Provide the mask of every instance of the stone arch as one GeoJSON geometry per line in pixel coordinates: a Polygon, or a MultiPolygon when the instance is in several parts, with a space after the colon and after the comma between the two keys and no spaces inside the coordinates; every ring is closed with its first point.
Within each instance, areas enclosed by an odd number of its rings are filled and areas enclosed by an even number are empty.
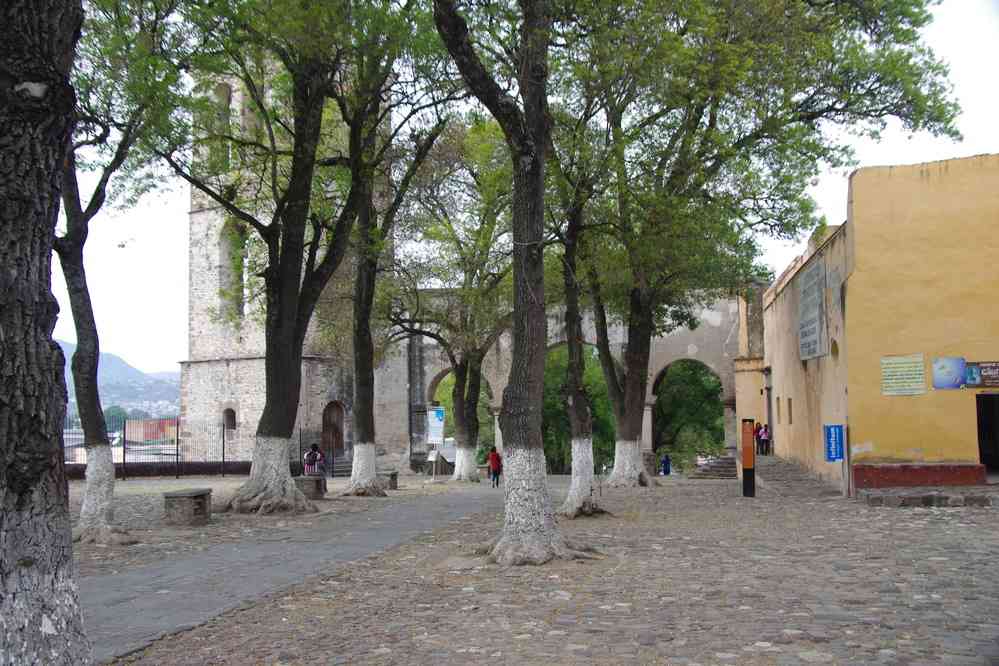
{"type": "Polygon", "coordinates": [[[660,433],[660,429],[665,425],[657,418],[656,413],[659,397],[659,391],[670,369],[678,363],[695,363],[710,372],[718,381],[722,390],[718,397],[722,408],[722,417],[724,421],[724,444],[728,447],[730,421],[729,412],[734,412],[734,402],[727,401],[725,397],[725,387],[722,373],[715,367],[701,359],[684,356],[673,360],[659,370],[650,384],[652,399],[647,403],[650,410],[650,440],[651,448],[655,449],[660,433]]]}
{"type": "Polygon", "coordinates": [[[222,413],[222,417],[223,427],[225,430],[232,431],[237,428],[237,415],[235,409],[232,407],[226,407],[222,413]]]}
{"type": "MultiPolygon", "coordinates": [[[[426,404],[432,404],[436,393],[440,383],[446,376],[452,373],[452,368],[449,366],[442,369],[439,369],[428,383],[426,397],[426,404]]],[[[492,383],[483,371],[482,381],[482,385],[486,390],[491,402],[497,398],[492,388],[492,383]]]]}
{"type": "Polygon", "coordinates": [[[695,362],[705,367],[718,378],[722,388],[721,400],[723,409],[725,440],[725,446],[731,454],[737,444],[737,422],[735,404],[734,377],[734,368],[719,368],[717,363],[708,358],[700,358],[685,355],[672,358],[663,364],[655,374],[650,373],[651,379],[648,383],[645,413],[643,421],[643,438],[653,445],[655,425],[654,416],[654,408],[658,395],[658,390],[670,367],[678,362],[685,361],[695,362]]]}

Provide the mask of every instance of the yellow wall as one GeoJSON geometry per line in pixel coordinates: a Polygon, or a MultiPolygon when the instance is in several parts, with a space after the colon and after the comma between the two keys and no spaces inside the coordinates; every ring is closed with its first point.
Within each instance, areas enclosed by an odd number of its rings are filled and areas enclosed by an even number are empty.
{"type": "Polygon", "coordinates": [[[825,462],[823,424],[847,424],[847,361],[843,314],[841,306],[842,287],[852,264],[852,238],[849,224],[835,230],[807,255],[796,260],[764,295],[765,364],[771,368],[772,395],[771,399],[773,443],[776,454],[796,461],[827,480],[841,485],[845,492],[848,475],[844,474],[842,463],[825,462]],[[796,279],[802,270],[818,262],[825,264],[826,288],[824,293],[825,321],[830,353],[802,362],[799,355],[799,288],[796,279]],[[791,415],[788,409],[789,398],[793,407],[791,415]]]}
{"type": "Polygon", "coordinates": [[[979,462],[975,390],[933,391],[930,365],[934,356],[961,356],[974,361],[999,360],[999,154],[908,166],[865,168],[853,173],[850,183],[849,219],[855,238],[855,266],[847,286],[848,384],[852,462],[979,462]],[[924,353],[927,383],[926,393],[918,396],[881,396],[880,360],[883,355],[924,353]]]}

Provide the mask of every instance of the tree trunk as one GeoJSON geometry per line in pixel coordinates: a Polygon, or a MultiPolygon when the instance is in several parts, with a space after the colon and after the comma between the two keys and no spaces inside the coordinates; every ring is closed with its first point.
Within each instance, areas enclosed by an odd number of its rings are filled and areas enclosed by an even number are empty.
{"type": "Polygon", "coordinates": [[[505,521],[500,535],[489,556],[500,564],[541,564],[557,557],[577,557],[583,555],[569,547],[557,526],[547,485],[541,426],[547,323],[544,307],[543,242],[546,151],[550,137],[547,110],[548,51],[552,22],[552,6],[544,0],[523,0],[520,4],[523,13],[516,52],[519,92],[523,107],[501,88],[476,54],[466,23],[451,0],[434,0],[435,25],[469,89],[489,110],[504,131],[513,167],[512,217],[514,304],[511,369],[499,419],[505,451],[505,521]]]}
{"type": "Polygon", "coordinates": [[[559,515],[569,518],[574,518],[582,513],[589,514],[594,512],[592,493],[594,466],[592,442],[592,419],[584,383],[585,361],[582,325],[579,303],[580,286],[577,277],[577,263],[578,241],[582,226],[582,207],[576,207],[570,211],[565,237],[563,265],[563,279],[565,295],[565,319],[568,360],[565,383],[563,388],[569,420],[572,449],[572,474],[570,487],[566,499],[558,511],[559,515]]]}
{"type": "Polygon", "coordinates": [[[0,653],[4,662],[30,664],[90,664],[90,646],[85,634],[73,572],[71,534],[61,436],[66,402],[62,353],[51,337],[59,307],[51,293],[51,258],[60,192],[60,171],[72,130],[74,95],[68,76],[82,19],[80,2],[11,0],[0,5],[0,25],[6,25],[0,51],[4,82],[0,95],[0,261],[0,332],[0,528],[0,653]]]}
{"type": "MultiPolygon", "coordinates": [[[[99,339],[83,263],[83,248],[87,235],[86,221],[67,210],[67,235],[54,241],[66,283],[77,339],[77,345],[72,360],[72,374],[87,455],[86,487],[79,521],[73,531],[73,541],[84,543],[127,544],[138,542],[125,532],[112,526],[115,470],[98,388],[99,339]]],[[[64,170],[64,178],[75,178],[75,166],[72,176],[64,170]]]]}
{"type": "Polygon", "coordinates": [[[322,67],[307,61],[292,69],[292,98],[294,110],[294,131],[293,154],[280,224],[271,226],[264,237],[268,251],[268,262],[264,277],[266,296],[265,341],[265,403],[257,428],[250,478],[237,491],[228,506],[235,511],[268,513],[278,511],[302,512],[318,510],[296,487],[290,472],[291,439],[295,426],[301,392],[301,366],[305,335],[315,306],[314,297],[303,299],[303,265],[305,261],[305,230],[311,203],[311,191],[322,124],[323,104],[316,99],[321,89],[322,67]]]}
{"type": "Polygon", "coordinates": [[[479,394],[481,386],[481,362],[473,358],[465,357],[453,370],[455,382],[452,392],[452,400],[455,424],[456,450],[455,468],[452,477],[452,481],[465,481],[477,483],[480,481],[476,459],[477,443],[479,425],[477,413],[479,394]]]}
{"type": "Polygon", "coordinates": [[[614,469],[608,481],[609,486],[630,487],[654,485],[655,481],[646,471],[642,461],[641,446],[642,425],[644,413],[648,366],[654,329],[652,314],[644,304],[640,290],[635,287],[630,294],[627,347],[624,356],[625,363],[623,392],[617,393],[618,401],[614,409],[618,417],[614,469]]]}
{"type": "Polygon", "coordinates": [[[269,297],[265,342],[265,405],[256,431],[250,477],[236,492],[224,510],[228,508],[238,513],[313,512],[318,510],[295,485],[290,469],[293,434],[301,387],[301,362],[303,343],[293,328],[275,326],[269,297]]]}
{"type": "Polygon", "coordinates": [[[371,236],[376,230],[374,210],[369,192],[357,220],[359,241],[357,272],[355,280],[353,345],[354,349],[354,424],[356,439],[353,451],[351,482],[344,494],[363,496],[387,496],[377,475],[377,458],[374,410],[374,347],[370,327],[378,260],[378,252],[371,236]]]}

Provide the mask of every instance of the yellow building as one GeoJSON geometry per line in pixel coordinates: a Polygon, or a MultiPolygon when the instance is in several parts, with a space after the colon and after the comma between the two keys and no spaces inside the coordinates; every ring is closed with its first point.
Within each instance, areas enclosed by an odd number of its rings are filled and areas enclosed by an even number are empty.
{"type": "Polygon", "coordinates": [[[798,461],[829,481],[841,483],[844,491],[867,487],[984,483],[987,472],[999,470],[999,154],[923,164],[859,169],[851,176],[848,221],[828,230],[763,293],[764,353],[762,380],[776,454],[798,461]],[[843,461],[827,462],[827,428],[842,424],[845,441],[843,461]]]}

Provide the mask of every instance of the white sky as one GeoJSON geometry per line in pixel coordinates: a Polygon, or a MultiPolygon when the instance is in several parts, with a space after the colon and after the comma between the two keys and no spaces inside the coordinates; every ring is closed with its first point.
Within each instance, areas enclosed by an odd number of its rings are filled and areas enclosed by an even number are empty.
{"type": "MultiPolygon", "coordinates": [[[[145,372],[179,371],[178,362],[187,358],[187,285],[188,189],[180,183],[170,183],[171,189],[146,196],[139,205],[127,211],[109,210],[93,222],[85,253],[90,290],[98,326],[102,351],[116,354],[145,372]]],[[[895,126],[884,133],[880,143],[852,139],[858,166],[906,164],[999,152],[999,129],[996,121],[999,97],[995,68],[999,62],[999,0],[945,0],[934,12],[936,19],[925,31],[925,42],[950,66],[955,93],[963,109],[957,125],[964,136],[963,143],[921,135],[912,136],[895,126]]],[[[829,224],[838,224],[846,218],[848,169],[823,173],[812,193],[829,224]]],[[[53,288],[62,309],[54,332],[57,338],[74,342],[75,338],[66,291],[57,258],[53,256],[53,288]]],[[[804,243],[785,243],[766,241],[764,261],[778,274],[802,250],[804,243]]]]}

